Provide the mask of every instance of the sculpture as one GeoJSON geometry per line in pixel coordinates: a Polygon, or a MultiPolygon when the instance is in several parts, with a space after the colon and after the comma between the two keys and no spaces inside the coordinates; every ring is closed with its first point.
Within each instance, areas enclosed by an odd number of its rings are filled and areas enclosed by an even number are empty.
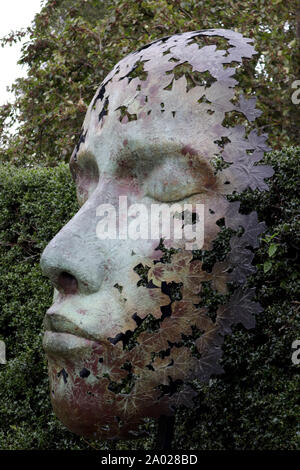
{"type": "MultiPolygon", "coordinates": [[[[259,135],[250,125],[261,112],[255,108],[255,98],[246,98],[236,93],[235,66],[255,53],[251,40],[234,31],[216,29],[179,34],[158,40],[127,56],[118,63],[100,86],[88,109],[79,141],[71,157],[70,166],[77,188],[80,210],[49,244],[42,255],[41,266],[56,288],[54,302],[46,315],[44,345],[48,360],[52,404],[56,414],[71,431],[92,438],[128,438],[139,436],[139,427],[145,417],[171,416],[179,405],[193,406],[193,380],[207,381],[212,374],[223,372],[220,365],[224,335],[230,334],[232,324],[241,323],[248,329],[254,326],[254,314],[263,310],[253,299],[256,290],[244,288],[247,277],[255,271],[251,263],[265,225],[258,222],[255,211],[247,215],[239,213],[239,202],[230,202],[227,196],[248,189],[267,190],[265,179],[274,173],[270,167],[256,164],[267,150],[266,135],[259,135]],[[174,238],[174,232],[162,239],[130,237],[126,234],[111,237],[99,236],[99,207],[118,206],[125,195],[128,206],[141,202],[148,209],[153,204],[179,204],[173,219],[181,220],[181,224],[193,226],[198,216],[193,208],[185,218],[184,202],[204,207],[203,246],[187,249],[186,240],[174,238]],[[230,232],[228,253],[213,259],[213,243],[222,229],[230,232]],[[204,288],[220,296],[213,312],[205,303],[204,288]]],[[[122,217],[119,213],[110,220],[120,223],[122,217]]],[[[135,220],[134,211],[129,218],[135,220]]]]}

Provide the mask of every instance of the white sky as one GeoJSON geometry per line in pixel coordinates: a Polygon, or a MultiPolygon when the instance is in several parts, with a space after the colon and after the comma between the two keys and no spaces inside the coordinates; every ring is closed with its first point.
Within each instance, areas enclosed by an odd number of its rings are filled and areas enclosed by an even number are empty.
{"type": "MultiPolygon", "coordinates": [[[[35,14],[41,10],[41,0],[0,0],[1,9],[0,20],[0,37],[5,36],[13,30],[18,30],[30,26],[35,14]]],[[[17,77],[26,76],[26,68],[16,64],[20,57],[21,45],[29,39],[25,37],[19,42],[11,46],[7,45],[5,48],[0,47],[0,106],[8,101],[13,101],[13,95],[7,92],[6,87],[11,85],[17,77]]]]}

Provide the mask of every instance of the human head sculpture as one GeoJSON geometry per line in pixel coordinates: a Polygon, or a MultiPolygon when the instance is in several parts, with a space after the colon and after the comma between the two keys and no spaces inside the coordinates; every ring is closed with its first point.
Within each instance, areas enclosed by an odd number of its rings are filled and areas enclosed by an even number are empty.
{"type": "MultiPolygon", "coordinates": [[[[263,309],[253,299],[256,289],[245,287],[246,280],[255,270],[251,263],[261,234],[265,229],[264,223],[258,223],[256,212],[245,214],[239,212],[239,201],[230,202],[228,196],[248,189],[267,190],[265,179],[274,173],[270,167],[256,164],[267,150],[266,135],[259,135],[251,125],[261,112],[255,108],[255,97],[246,98],[237,90],[236,67],[255,53],[251,40],[230,30],[214,29],[174,35],[156,41],[123,58],[107,76],[97,91],[87,111],[79,141],[71,157],[70,166],[76,185],[80,209],[46,247],[41,260],[42,269],[55,285],[54,303],[46,314],[44,344],[49,366],[50,394],[55,414],[71,431],[90,438],[117,439],[137,437],[144,419],[173,415],[179,405],[191,407],[197,393],[193,386],[194,380],[205,382],[214,374],[221,373],[222,343],[234,324],[241,323],[248,329],[254,326],[254,315],[263,309]],[[196,204],[204,208],[202,214],[204,233],[202,246],[195,250],[170,234],[169,238],[115,236],[99,237],[99,207],[119,207],[120,197],[126,197],[127,207],[141,203],[150,210],[153,204],[180,204],[173,220],[182,218],[181,223],[192,226],[196,218],[194,208],[196,204]],[[229,232],[228,249],[213,257],[215,242],[223,231],[229,232]],[[208,291],[219,299],[212,309],[205,300],[208,291]],[[184,203],[192,204],[189,222],[184,216],[184,203]]],[[[115,222],[120,222],[121,216],[118,212],[115,222]]],[[[137,214],[132,213],[129,218],[134,221],[137,214]]]]}

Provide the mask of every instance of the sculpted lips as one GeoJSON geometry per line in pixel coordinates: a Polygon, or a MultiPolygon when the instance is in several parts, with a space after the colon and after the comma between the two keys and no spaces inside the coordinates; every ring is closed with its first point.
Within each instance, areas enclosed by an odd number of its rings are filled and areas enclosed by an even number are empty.
{"type": "Polygon", "coordinates": [[[49,309],[44,319],[44,323],[45,333],[43,341],[43,346],[46,352],[59,353],[71,352],[74,353],[74,350],[79,350],[94,347],[102,347],[98,338],[96,338],[71,320],[66,318],[64,315],[54,312],[49,309]]]}
{"type": "Polygon", "coordinates": [[[96,344],[93,341],[67,333],[55,332],[50,331],[46,331],[44,335],[43,342],[43,346],[46,353],[50,354],[61,355],[65,355],[77,353],[81,353],[87,349],[91,349],[96,344]]]}

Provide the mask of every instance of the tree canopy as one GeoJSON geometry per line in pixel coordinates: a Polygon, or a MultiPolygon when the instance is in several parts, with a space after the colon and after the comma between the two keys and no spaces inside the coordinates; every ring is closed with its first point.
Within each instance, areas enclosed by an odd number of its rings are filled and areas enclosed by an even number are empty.
{"type": "MultiPolygon", "coordinates": [[[[181,32],[201,29],[220,28],[233,29],[255,40],[255,46],[258,53],[253,60],[244,63],[244,67],[238,72],[239,86],[249,95],[255,94],[258,98],[258,106],[263,112],[256,124],[260,132],[269,132],[270,143],[273,148],[280,148],[284,145],[300,143],[297,131],[299,120],[297,107],[291,100],[293,81],[299,78],[299,50],[297,46],[299,27],[297,16],[297,0],[280,1],[226,0],[212,2],[208,0],[147,0],[44,0],[42,9],[28,29],[29,38],[23,47],[20,62],[28,67],[28,77],[17,79],[12,88],[15,95],[15,103],[0,106],[0,160],[22,165],[30,163],[55,166],[59,161],[68,161],[72,149],[77,140],[86,109],[97,88],[116,62],[139,47],[161,37],[181,32]],[[17,120],[18,124],[16,133],[11,132],[17,120]]],[[[2,46],[6,47],[24,35],[26,31],[18,31],[2,39],[2,46]]]]}

